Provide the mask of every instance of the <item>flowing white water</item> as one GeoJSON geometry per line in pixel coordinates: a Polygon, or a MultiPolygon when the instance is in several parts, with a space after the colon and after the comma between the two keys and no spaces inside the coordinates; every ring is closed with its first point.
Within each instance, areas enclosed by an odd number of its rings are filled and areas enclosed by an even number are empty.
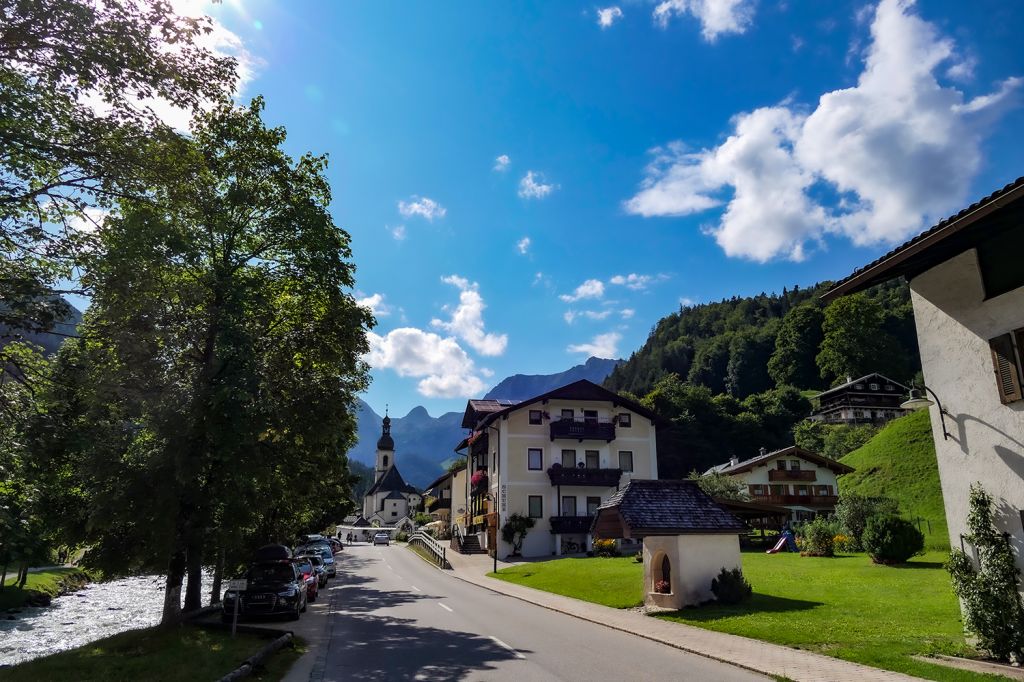
{"type": "Polygon", "coordinates": [[[7,620],[7,614],[0,612],[0,666],[9,666],[43,656],[78,647],[93,641],[125,631],[153,626],[159,622],[163,603],[164,591],[164,578],[160,576],[143,576],[91,584],[82,590],[54,599],[50,607],[27,607],[15,615],[15,620],[7,620]]]}

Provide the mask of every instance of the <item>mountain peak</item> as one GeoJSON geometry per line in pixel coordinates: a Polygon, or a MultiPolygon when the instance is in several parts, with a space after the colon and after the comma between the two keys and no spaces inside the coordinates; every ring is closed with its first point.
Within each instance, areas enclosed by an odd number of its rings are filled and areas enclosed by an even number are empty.
{"type": "Polygon", "coordinates": [[[524,400],[576,381],[585,379],[600,385],[622,360],[589,357],[586,362],[559,373],[547,375],[528,375],[518,374],[501,381],[485,395],[484,399],[524,400]]]}

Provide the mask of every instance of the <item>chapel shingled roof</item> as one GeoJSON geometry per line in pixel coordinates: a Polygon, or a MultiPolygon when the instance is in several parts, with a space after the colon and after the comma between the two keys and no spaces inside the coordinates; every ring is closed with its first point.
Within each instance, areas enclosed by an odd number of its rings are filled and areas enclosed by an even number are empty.
{"type": "Polygon", "coordinates": [[[607,537],[611,529],[618,525],[622,537],[637,537],[667,535],[744,533],[747,529],[745,524],[718,504],[692,480],[639,480],[633,479],[599,507],[593,524],[596,534],[607,537]]]}
{"type": "Polygon", "coordinates": [[[419,493],[416,489],[405,482],[404,479],[394,464],[392,464],[367,492],[366,496],[372,495],[378,492],[393,491],[409,493],[419,493]]]}

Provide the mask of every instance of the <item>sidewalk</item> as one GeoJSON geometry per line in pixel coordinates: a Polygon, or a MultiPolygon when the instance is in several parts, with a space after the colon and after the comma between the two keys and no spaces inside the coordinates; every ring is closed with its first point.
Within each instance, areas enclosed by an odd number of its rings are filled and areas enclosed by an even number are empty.
{"type": "MultiPolygon", "coordinates": [[[[617,609],[582,601],[487,577],[493,566],[493,559],[485,555],[462,555],[452,551],[447,557],[453,569],[448,573],[459,579],[499,593],[578,618],[626,632],[692,653],[728,663],[768,675],[780,676],[800,682],[853,682],[910,680],[919,679],[902,674],[878,669],[810,652],[729,634],[721,633],[650,617],[634,611],[617,609]]],[[[498,561],[499,570],[516,564],[498,561]]]]}

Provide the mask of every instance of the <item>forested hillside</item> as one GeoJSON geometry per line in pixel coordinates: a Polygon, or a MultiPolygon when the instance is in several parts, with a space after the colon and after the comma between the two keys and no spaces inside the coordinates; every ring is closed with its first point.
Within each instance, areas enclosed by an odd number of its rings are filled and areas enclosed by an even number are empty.
{"type": "Polygon", "coordinates": [[[876,370],[906,383],[919,371],[919,358],[908,286],[902,281],[879,285],[860,295],[845,297],[826,308],[819,299],[830,283],[821,283],[809,288],[784,289],[782,293],[733,298],[716,302],[682,307],[656,323],[644,345],[614,369],[605,384],[609,389],[641,396],[651,391],[659,380],[673,373],[689,383],[706,386],[714,394],[727,393],[739,399],[786,384],[803,389],[823,389],[848,375],[859,376],[876,370]]]}

